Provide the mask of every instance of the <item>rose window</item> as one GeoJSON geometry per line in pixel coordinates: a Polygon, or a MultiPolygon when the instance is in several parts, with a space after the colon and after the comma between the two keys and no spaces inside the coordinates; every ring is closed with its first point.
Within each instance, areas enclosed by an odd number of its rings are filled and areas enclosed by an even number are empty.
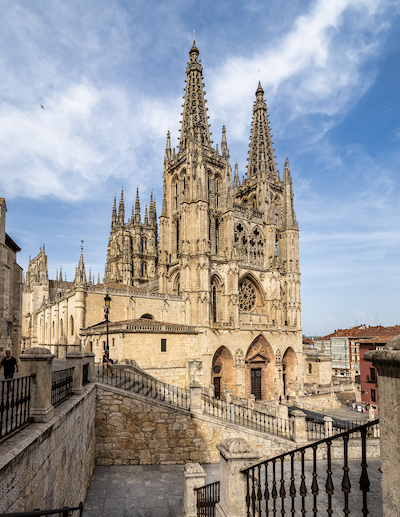
{"type": "Polygon", "coordinates": [[[239,292],[239,306],[241,310],[245,312],[249,312],[253,310],[256,304],[256,299],[257,299],[255,290],[253,286],[248,282],[244,282],[240,285],[239,292]]]}

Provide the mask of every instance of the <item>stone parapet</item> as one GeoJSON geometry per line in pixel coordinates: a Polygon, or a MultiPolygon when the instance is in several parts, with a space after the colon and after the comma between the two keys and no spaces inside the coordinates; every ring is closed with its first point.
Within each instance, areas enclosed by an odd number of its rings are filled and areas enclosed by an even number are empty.
{"type": "Polygon", "coordinates": [[[187,463],[184,468],[184,487],[183,506],[182,517],[197,517],[197,495],[195,489],[205,485],[206,473],[202,466],[198,463],[187,463]]]}
{"type": "Polygon", "coordinates": [[[83,387],[82,383],[83,377],[83,359],[84,357],[81,351],[71,351],[66,356],[66,365],[67,369],[70,368],[74,368],[73,372],[72,393],[78,395],[83,392],[83,387]]]}

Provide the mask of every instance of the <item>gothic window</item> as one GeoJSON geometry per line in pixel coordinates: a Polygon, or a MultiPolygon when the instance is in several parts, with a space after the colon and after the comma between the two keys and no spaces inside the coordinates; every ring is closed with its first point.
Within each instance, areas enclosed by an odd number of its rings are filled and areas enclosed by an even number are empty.
{"type": "Polygon", "coordinates": [[[312,365],[310,362],[308,365],[308,373],[311,374],[312,374],[312,365]]]}
{"type": "Polygon", "coordinates": [[[74,334],[74,320],[72,315],[70,318],[70,335],[73,336],[74,334]]]}
{"type": "Polygon", "coordinates": [[[55,323],[53,320],[52,327],[52,336],[54,339],[55,335],[55,323]]]}
{"type": "Polygon", "coordinates": [[[217,292],[215,284],[213,287],[212,285],[212,319],[213,323],[216,323],[217,321],[217,292]]]}
{"type": "Polygon", "coordinates": [[[215,221],[215,243],[216,251],[215,249],[216,254],[218,254],[219,242],[219,232],[220,230],[219,225],[219,221],[217,218],[215,221]]]}
{"type": "Polygon", "coordinates": [[[178,294],[179,295],[181,294],[180,283],[180,274],[178,273],[175,278],[173,285],[173,290],[174,294],[178,294]]]}
{"type": "Polygon", "coordinates": [[[249,281],[245,280],[240,284],[239,289],[239,306],[240,310],[246,312],[250,312],[254,309],[256,305],[257,297],[255,289],[253,285],[249,281]]]}
{"type": "Polygon", "coordinates": [[[177,220],[176,223],[176,252],[178,255],[179,251],[179,241],[180,237],[179,232],[179,220],[177,220]]]}
{"type": "Polygon", "coordinates": [[[218,208],[219,206],[219,180],[217,177],[215,180],[214,186],[215,204],[215,208],[218,208]]]}
{"type": "Polygon", "coordinates": [[[62,338],[63,334],[63,321],[61,318],[60,323],[60,335],[62,338]]]}

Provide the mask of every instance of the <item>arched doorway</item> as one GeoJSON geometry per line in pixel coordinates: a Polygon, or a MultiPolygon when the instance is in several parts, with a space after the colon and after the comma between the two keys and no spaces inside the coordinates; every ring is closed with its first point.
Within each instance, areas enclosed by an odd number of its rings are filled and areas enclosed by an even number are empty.
{"type": "Polygon", "coordinates": [[[246,369],[246,394],[251,394],[255,395],[256,400],[268,400],[274,398],[274,371],[275,367],[272,349],[269,343],[263,335],[258,335],[251,344],[247,352],[245,361],[246,369]]]}
{"type": "Polygon", "coordinates": [[[234,363],[232,354],[225,346],[221,346],[215,353],[213,358],[211,375],[212,379],[212,383],[214,386],[214,393],[216,398],[220,398],[225,389],[228,388],[232,389],[233,393],[236,393],[236,371],[233,366],[234,363]]]}
{"type": "Polygon", "coordinates": [[[285,352],[282,361],[283,394],[287,396],[295,395],[296,390],[297,364],[297,359],[296,354],[290,346],[285,352]]]}

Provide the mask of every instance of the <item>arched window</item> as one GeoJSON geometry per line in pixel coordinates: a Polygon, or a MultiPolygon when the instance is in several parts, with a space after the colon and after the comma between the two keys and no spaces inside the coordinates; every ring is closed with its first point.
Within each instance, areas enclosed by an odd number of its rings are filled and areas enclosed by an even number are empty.
{"type": "Polygon", "coordinates": [[[55,335],[55,323],[53,320],[52,327],[52,336],[54,339],[55,335]]]}
{"type": "Polygon", "coordinates": [[[155,320],[154,319],[154,318],[151,314],[147,314],[147,313],[143,315],[142,314],[141,319],[155,320]]]}
{"type": "Polygon", "coordinates": [[[73,336],[74,334],[74,320],[72,315],[70,318],[70,335],[73,336]]]}
{"type": "Polygon", "coordinates": [[[216,323],[217,321],[217,292],[216,287],[214,284],[212,287],[212,319],[213,323],[216,323]]]}
{"type": "Polygon", "coordinates": [[[63,334],[63,321],[61,318],[60,323],[60,335],[62,338],[63,334]]]}
{"type": "Polygon", "coordinates": [[[215,221],[215,245],[216,251],[215,249],[216,254],[218,253],[219,243],[219,221],[217,218],[215,221]]]}
{"type": "Polygon", "coordinates": [[[219,204],[219,181],[217,177],[215,180],[214,188],[215,192],[214,191],[215,199],[215,207],[218,208],[219,204]]]}
{"type": "Polygon", "coordinates": [[[179,220],[177,220],[176,225],[176,252],[178,255],[179,251],[179,242],[180,238],[179,231],[179,220]]]}
{"type": "Polygon", "coordinates": [[[310,362],[308,365],[308,373],[311,374],[312,374],[312,365],[310,362]]]}

